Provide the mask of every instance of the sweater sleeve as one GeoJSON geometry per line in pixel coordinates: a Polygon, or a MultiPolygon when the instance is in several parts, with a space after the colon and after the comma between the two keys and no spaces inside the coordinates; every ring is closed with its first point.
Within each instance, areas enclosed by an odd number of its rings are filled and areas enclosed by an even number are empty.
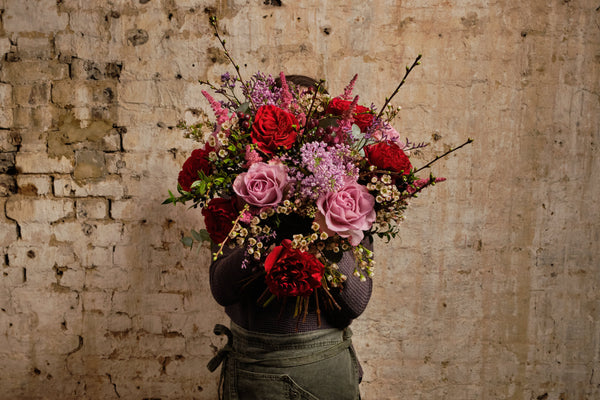
{"type": "MultiPolygon", "coordinates": [[[[338,264],[341,272],[348,277],[341,289],[332,289],[332,295],[341,308],[341,310],[332,313],[329,317],[335,320],[337,325],[345,325],[349,324],[351,320],[356,318],[363,313],[367,306],[372,293],[373,284],[371,278],[367,277],[365,281],[361,281],[360,278],[354,275],[354,270],[356,267],[356,260],[351,252],[345,252],[342,259],[338,264]]],[[[372,250],[372,244],[367,238],[363,243],[368,249],[372,250]]]]}
{"type": "MultiPolygon", "coordinates": [[[[244,257],[244,248],[236,247],[232,249],[225,247],[222,255],[212,262],[210,268],[210,285],[212,294],[219,305],[228,306],[240,300],[240,295],[242,286],[246,280],[250,278],[253,273],[251,266],[242,269],[242,264],[244,257]]],[[[213,252],[217,250],[213,248],[213,252]]]]}

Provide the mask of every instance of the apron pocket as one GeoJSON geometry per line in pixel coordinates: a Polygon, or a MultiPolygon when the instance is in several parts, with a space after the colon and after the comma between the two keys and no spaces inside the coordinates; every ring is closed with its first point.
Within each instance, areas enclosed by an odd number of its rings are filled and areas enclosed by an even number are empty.
{"type": "Polygon", "coordinates": [[[259,372],[254,372],[241,369],[237,369],[237,394],[239,400],[319,400],[319,399],[301,387],[291,378],[285,374],[278,374],[259,372]]]}

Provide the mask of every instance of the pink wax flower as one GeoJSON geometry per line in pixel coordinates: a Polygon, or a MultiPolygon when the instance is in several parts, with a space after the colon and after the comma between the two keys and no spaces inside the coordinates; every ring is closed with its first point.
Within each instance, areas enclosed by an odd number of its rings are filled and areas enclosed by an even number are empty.
{"type": "Polygon", "coordinates": [[[248,224],[250,223],[253,217],[253,215],[248,211],[244,211],[241,217],[240,218],[240,222],[248,224]]]}
{"type": "Polygon", "coordinates": [[[234,181],[233,186],[234,192],[243,200],[250,205],[258,207],[273,207],[278,205],[283,199],[285,189],[288,182],[287,167],[282,164],[268,164],[263,162],[259,162],[251,165],[247,172],[239,174],[234,181]]]}
{"type": "MultiPolygon", "coordinates": [[[[426,178],[424,179],[419,179],[413,182],[412,186],[409,185],[407,188],[407,192],[410,194],[413,194],[425,186],[429,185],[430,183],[430,178],[426,178]]],[[[446,180],[446,178],[440,177],[439,178],[435,178],[435,182],[434,183],[442,182],[446,180]]]]}
{"type": "Polygon", "coordinates": [[[328,193],[320,197],[317,201],[317,206],[323,218],[317,218],[317,222],[324,220],[327,229],[324,231],[331,231],[336,233],[342,237],[348,238],[352,246],[356,246],[361,242],[364,237],[364,231],[369,230],[376,218],[376,213],[374,209],[375,202],[375,198],[368,192],[367,188],[355,182],[351,182],[338,191],[328,193]]]}

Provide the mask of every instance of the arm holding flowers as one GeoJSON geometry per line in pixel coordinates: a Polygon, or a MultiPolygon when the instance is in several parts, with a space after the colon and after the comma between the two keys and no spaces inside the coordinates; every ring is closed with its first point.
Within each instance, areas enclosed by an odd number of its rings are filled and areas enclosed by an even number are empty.
{"type": "MultiPolygon", "coordinates": [[[[222,255],[212,262],[210,268],[210,284],[212,295],[220,306],[229,306],[241,300],[242,288],[245,282],[250,279],[253,273],[251,267],[240,268],[245,258],[244,254],[245,252],[244,248],[238,247],[232,249],[227,246],[224,246],[222,255]]],[[[213,253],[218,252],[218,246],[213,245],[213,253]]]]}
{"type": "MultiPolygon", "coordinates": [[[[244,258],[245,249],[241,247],[229,248],[225,246],[223,254],[212,262],[210,268],[210,283],[212,295],[218,303],[226,308],[226,312],[236,324],[248,328],[248,324],[254,324],[251,328],[261,331],[272,330],[275,326],[281,331],[286,331],[290,333],[297,331],[297,319],[292,312],[281,313],[281,302],[274,302],[265,307],[257,302],[256,295],[266,288],[265,279],[258,279],[255,286],[244,287],[254,277],[259,273],[249,265],[245,268],[241,268],[244,258]],[[260,287],[257,291],[256,286],[260,287]]],[[[324,308],[324,321],[319,327],[316,319],[310,320],[300,326],[301,330],[309,330],[334,327],[342,328],[347,326],[364,311],[369,301],[372,290],[372,280],[367,276],[365,281],[354,275],[357,264],[352,252],[345,252],[338,265],[341,273],[348,277],[342,288],[331,290],[332,296],[339,307],[324,308]]],[[[371,245],[366,238],[363,244],[371,250],[371,245]]],[[[294,301],[288,301],[288,306],[293,306],[294,301]]],[[[213,250],[218,250],[214,245],[213,250]]]]}
{"type": "MultiPolygon", "coordinates": [[[[351,252],[345,252],[341,260],[338,264],[341,273],[348,277],[341,289],[331,289],[332,296],[340,307],[340,310],[334,310],[326,313],[326,317],[329,318],[331,323],[337,326],[348,326],[352,320],[357,318],[363,313],[367,306],[371,296],[373,287],[372,279],[367,275],[362,279],[354,274],[357,264],[356,259],[351,252]]],[[[365,238],[362,243],[368,250],[373,251],[373,244],[370,238],[365,238]]]]}

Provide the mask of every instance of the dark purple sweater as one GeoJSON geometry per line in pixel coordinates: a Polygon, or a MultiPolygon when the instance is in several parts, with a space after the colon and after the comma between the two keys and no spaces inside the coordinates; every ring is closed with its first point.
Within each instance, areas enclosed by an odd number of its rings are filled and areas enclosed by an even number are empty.
{"type": "Polygon", "coordinates": [[[364,282],[353,275],[355,260],[350,252],[346,252],[338,264],[341,272],[348,277],[342,289],[331,289],[331,293],[341,310],[328,309],[321,303],[321,326],[317,322],[317,315],[314,309],[314,298],[311,298],[311,308],[305,320],[299,323],[294,315],[295,299],[288,299],[282,312],[282,303],[277,300],[272,301],[267,307],[257,304],[257,300],[266,288],[263,276],[242,287],[253,276],[252,265],[245,269],[241,268],[244,252],[241,248],[229,249],[225,248],[223,255],[210,265],[210,282],[212,294],[217,302],[224,307],[227,314],[236,325],[251,331],[278,334],[312,331],[317,329],[338,328],[343,328],[349,325],[353,319],[359,316],[367,306],[372,290],[372,282],[369,278],[364,282]]]}

